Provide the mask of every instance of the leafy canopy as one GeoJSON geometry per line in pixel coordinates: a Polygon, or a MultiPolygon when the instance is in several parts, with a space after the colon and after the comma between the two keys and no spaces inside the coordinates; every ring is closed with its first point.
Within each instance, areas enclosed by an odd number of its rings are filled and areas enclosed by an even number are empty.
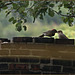
{"type": "Polygon", "coordinates": [[[38,18],[43,20],[43,17],[47,14],[52,17],[56,14],[60,15],[62,20],[63,20],[64,23],[68,23],[69,26],[72,26],[74,21],[75,16],[74,12],[75,14],[75,1],[59,1],[61,2],[57,1],[0,1],[0,11],[5,10],[6,14],[6,17],[12,13],[13,14],[15,15],[13,16],[10,18],[9,17],[9,22],[13,22],[11,23],[15,24],[16,28],[17,31],[21,31],[23,27],[25,31],[27,29],[26,25],[23,24],[26,23],[28,21],[28,17],[32,17],[34,23],[37,17],[38,18]],[[63,12],[62,7],[68,11],[65,13],[63,12]],[[57,6],[57,10],[55,9],[57,6]]]}

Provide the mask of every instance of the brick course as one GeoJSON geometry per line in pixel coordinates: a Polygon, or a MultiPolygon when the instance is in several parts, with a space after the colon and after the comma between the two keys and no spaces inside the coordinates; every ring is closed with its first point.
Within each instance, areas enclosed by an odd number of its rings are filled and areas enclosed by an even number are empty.
{"type": "Polygon", "coordinates": [[[46,74],[51,75],[66,75],[64,74],[70,75],[75,74],[75,46],[73,45],[68,44],[70,45],[65,44],[67,45],[61,44],[62,45],[57,44],[47,43],[26,43],[17,42],[13,43],[1,44],[0,57],[0,74],[3,75],[1,74],[7,75],[5,74],[12,75],[12,74],[16,75],[14,74],[18,75],[16,74],[21,75],[27,75],[25,74],[31,75],[35,74],[36,75],[48,75],[46,74]]]}

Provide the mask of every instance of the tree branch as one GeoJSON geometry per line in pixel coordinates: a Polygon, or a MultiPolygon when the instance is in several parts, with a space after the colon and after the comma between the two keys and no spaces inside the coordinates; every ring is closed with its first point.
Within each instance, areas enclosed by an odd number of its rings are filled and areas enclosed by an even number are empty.
{"type": "Polygon", "coordinates": [[[75,17],[74,15],[70,15],[70,16],[69,15],[65,15],[58,12],[52,9],[53,11],[57,13],[57,14],[62,16],[69,17],[75,17]]]}
{"type": "Polygon", "coordinates": [[[2,6],[0,6],[0,8],[2,8],[8,5],[12,4],[12,2],[10,3],[8,3],[2,6]]]}

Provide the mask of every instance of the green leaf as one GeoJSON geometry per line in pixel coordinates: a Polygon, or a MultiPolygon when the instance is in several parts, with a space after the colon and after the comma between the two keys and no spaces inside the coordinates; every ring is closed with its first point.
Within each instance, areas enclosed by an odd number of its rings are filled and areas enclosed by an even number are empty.
{"type": "Polygon", "coordinates": [[[17,29],[16,30],[20,32],[22,29],[22,28],[23,27],[19,26],[15,28],[17,29]]]}
{"type": "Polygon", "coordinates": [[[71,6],[68,4],[64,4],[64,8],[67,8],[71,6]]]}
{"type": "Polygon", "coordinates": [[[20,20],[18,20],[18,23],[21,24],[23,22],[20,18],[20,20]]]}
{"type": "Polygon", "coordinates": [[[24,19],[24,23],[28,22],[27,21],[27,19],[24,19]]]}
{"type": "Polygon", "coordinates": [[[8,8],[6,5],[5,7],[3,7],[4,10],[8,8]]]}
{"type": "Polygon", "coordinates": [[[16,26],[17,27],[22,24],[17,23],[16,26]]]}
{"type": "Polygon", "coordinates": [[[11,17],[9,20],[9,22],[13,21],[14,19],[14,17],[11,17]]]}
{"type": "Polygon", "coordinates": [[[74,18],[72,17],[68,17],[68,22],[69,26],[73,26],[72,21],[73,23],[74,18]]]}
{"type": "Polygon", "coordinates": [[[25,1],[23,4],[24,7],[28,7],[29,3],[29,1],[25,1]]]}
{"type": "Polygon", "coordinates": [[[73,22],[74,18],[72,17],[71,16],[70,21],[73,22]]]}
{"type": "Polygon", "coordinates": [[[19,10],[19,12],[21,12],[25,11],[25,7],[20,7],[19,10]]]}
{"type": "Polygon", "coordinates": [[[66,1],[63,1],[64,7],[65,8],[71,7],[70,6],[70,4],[67,4],[70,2],[66,1]]]}
{"type": "Polygon", "coordinates": [[[48,6],[53,7],[54,7],[54,4],[51,4],[48,6]]]}
{"type": "Polygon", "coordinates": [[[67,4],[69,2],[67,1],[63,1],[63,4],[67,4]]]}
{"type": "Polygon", "coordinates": [[[58,7],[62,7],[63,4],[59,4],[61,5],[58,5],[58,7]]]}
{"type": "Polygon", "coordinates": [[[43,12],[44,16],[46,15],[45,11],[44,14],[43,12]]]}
{"type": "Polygon", "coordinates": [[[27,27],[25,26],[23,26],[25,32],[27,29],[27,27]]]}
{"type": "Polygon", "coordinates": [[[64,23],[68,22],[68,18],[64,18],[63,21],[64,23]]]}
{"type": "Polygon", "coordinates": [[[43,15],[41,13],[39,18],[43,20],[43,15]]]}
{"type": "Polygon", "coordinates": [[[27,16],[27,14],[28,13],[24,12],[24,16],[27,16]]]}
{"type": "Polygon", "coordinates": [[[13,24],[15,24],[17,21],[18,20],[13,20],[13,24]]]}
{"type": "Polygon", "coordinates": [[[69,26],[73,26],[72,22],[70,21],[68,21],[69,26]]]}
{"type": "Polygon", "coordinates": [[[49,8],[48,13],[49,16],[53,17],[54,15],[54,11],[49,8]]]}
{"type": "Polygon", "coordinates": [[[35,16],[33,19],[33,24],[35,21],[35,16]]]}
{"type": "Polygon", "coordinates": [[[61,14],[62,12],[60,9],[58,13],[61,14]]]}
{"type": "Polygon", "coordinates": [[[6,10],[6,18],[11,12],[12,11],[8,11],[8,13],[6,10]]]}
{"type": "Polygon", "coordinates": [[[17,9],[19,7],[18,4],[14,3],[11,5],[13,5],[13,9],[17,9]]]}
{"type": "Polygon", "coordinates": [[[16,26],[16,30],[20,32],[22,29],[22,27],[20,23],[17,23],[16,26]]]}

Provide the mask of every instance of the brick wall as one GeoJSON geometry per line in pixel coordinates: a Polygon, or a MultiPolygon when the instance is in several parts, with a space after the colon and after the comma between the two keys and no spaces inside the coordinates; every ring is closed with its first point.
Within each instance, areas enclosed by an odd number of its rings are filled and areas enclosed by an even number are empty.
{"type": "Polygon", "coordinates": [[[59,39],[57,43],[56,41],[57,44],[55,44],[51,42],[52,43],[47,43],[46,41],[46,44],[43,40],[43,43],[40,43],[37,41],[33,43],[34,42],[29,42],[27,43],[23,42],[7,43],[3,43],[1,44],[0,55],[0,75],[25,75],[29,74],[27,75],[48,75],[46,74],[51,75],[74,75],[75,73],[75,47],[72,42],[72,44],[60,44],[59,39]],[[36,43],[37,42],[39,43],[36,43]]]}

